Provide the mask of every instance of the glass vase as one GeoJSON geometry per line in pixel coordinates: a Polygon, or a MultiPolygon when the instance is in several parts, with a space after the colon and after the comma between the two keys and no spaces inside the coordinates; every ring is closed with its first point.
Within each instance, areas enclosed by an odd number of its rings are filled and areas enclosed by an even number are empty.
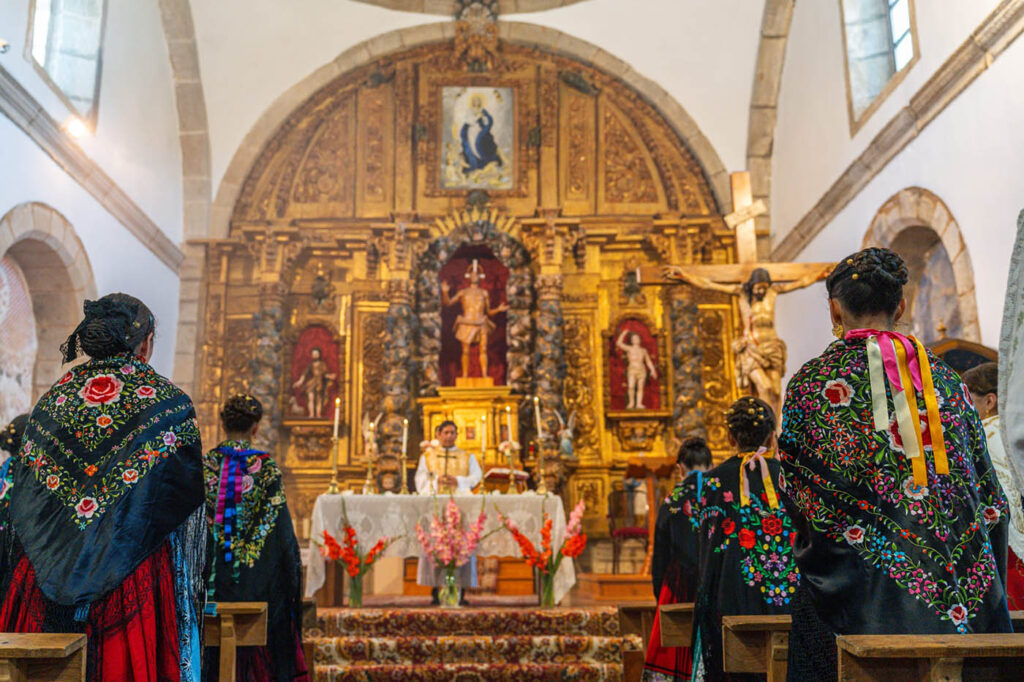
{"type": "Polygon", "coordinates": [[[554,591],[554,575],[547,573],[540,573],[540,606],[543,608],[552,608],[555,606],[554,591]]]}
{"type": "Polygon", "coordinates": [[[459,588],[456,581],[456,568],[452,567],[445,567],[443,570],[442,583],[439,588],[438,597],[441,606],[447,608],[458,608],[460,605],[460,599],[459,588]]]}
{"type": "Polygon", "coordinates": [[[363,578],[362,574],[357,576],[350,576],[349,583],[349,589],[348,604],[350,608],[358,608],[362,607],[363,589],[363,578]]]}

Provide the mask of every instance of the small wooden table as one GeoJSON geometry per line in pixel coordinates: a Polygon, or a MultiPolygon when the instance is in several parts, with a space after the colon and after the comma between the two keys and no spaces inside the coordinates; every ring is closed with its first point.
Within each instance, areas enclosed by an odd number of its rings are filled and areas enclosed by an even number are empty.
{"type": "Polygon", "coordinates": [[[680,603],[679,604],[663,605],[659,607],[661,635],[661,647],[690,647],[692,638],[693,618],[694,603],[680,603]]]}
{"type": "Polygon", "coordinates": [[[11,682],[23,682],[33,680],[51,680],[55,682],[77,682],[85,680],[86,668],[86,647],[87,637],[83,634],[64,634],[50,633],[28,634],[1,633],[0,638],[0,659],[7,661],[11,682]]]}
{"type": "Polygon", "coordinates": [[[236,682],[236,649],[240,646],[265,646],[267,639],[267,604],[263,602],[216,602],[216,615],[206,615],[204,623],[205,627],[204,644],[209,647],[214,646],[219,647],[219,679],[225,682],[236,682]]]}
{"type": "Polygon", "coordinates": [[[723,647],[723,667],[725,672],[746,673],[766,673],[768,681],[785,680],[788,664],[788,640],[792,622],[791,615],[734,615],[722,617],[723,647]]]}
{"type": "Polygon", "coordinates": [[[964,635],[840,635],[836,637],[838,652],[838,672],[840,681],[884,681],[914,679],[929,682],[955,682],[961,680],[966,665],[972,678],[990,680],[1020,680],[1024,666],[1024,634],[968,634],[964,635]]]}

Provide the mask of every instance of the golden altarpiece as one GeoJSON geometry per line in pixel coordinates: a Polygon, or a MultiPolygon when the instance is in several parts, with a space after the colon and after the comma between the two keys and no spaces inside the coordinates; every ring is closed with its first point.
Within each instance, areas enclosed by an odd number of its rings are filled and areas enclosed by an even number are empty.
{"type": "Polygon", "coordinates": [[[378,438],[377,485],[397,490],[403,419],[409,419],[408,468],[416,466],[419,440],[444,416],[460,422],[460,446],[483,454],[483,467],[506,464],[496,446],[509,435],[524,446],[517,464],[533,472],[542,447],[547,487],[564,495],[569,506],[586,499],[588,532],[598,537],[607,532],[607,498],[633,456],[670,454],[673,441],[689,433],[705,433],[719,456],[727,448],[722,411],[736,396],[730,350],[737,315],[728,297],[683,286],[641,290],[632,274],[639,264],[730,263],[735,239],[720,217],[701,167],[659,113],[621,81],[578,61],[486,37],[472,45],[458,32],[455,39],[399,53],[334,79],[293,112],[267,144],[246,178],[225,239],[206,241],[198,404],[206,442],[215,442],[219,404],[232,393],[250,391],[266,405],[260,445],[275,453],[284,471],[293,515],[301,532],[330,475],[335,400],[340,412],[339,470],[344,488],[363,487],[368,434],[378,438]],[[473,312],[459,293],[473,286],[485,292],[487,310],[473,312]],[[545,439],[537,443],[534,395],[545,439]]]}

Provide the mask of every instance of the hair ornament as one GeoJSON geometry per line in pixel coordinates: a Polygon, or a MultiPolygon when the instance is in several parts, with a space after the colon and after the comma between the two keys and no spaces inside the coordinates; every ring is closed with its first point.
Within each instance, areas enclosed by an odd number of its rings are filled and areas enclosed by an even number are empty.
{"type": "Polygon", "coordinates": [[[855,280],[859,279],[859,275],[858,273],[853,273],[852,278],[854,280],[855,280]]]}
{"type": "Polygon", "coordinates": [[[851,267],[854,263],[854,262],[852,258],[848,258],[846,261],[847,265],[851,265],[851,267]]]}

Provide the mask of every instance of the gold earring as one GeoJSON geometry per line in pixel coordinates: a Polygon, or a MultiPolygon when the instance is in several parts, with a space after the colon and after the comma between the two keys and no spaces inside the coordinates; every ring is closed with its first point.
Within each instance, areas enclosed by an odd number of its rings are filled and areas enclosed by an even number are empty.
{"type": "Polygon", "coordinates": [[[845,333],[844,327],[841,322],[835,322],[833,326],[832,331],[833,335],[838,339],[842,339],[845,333]]]}

